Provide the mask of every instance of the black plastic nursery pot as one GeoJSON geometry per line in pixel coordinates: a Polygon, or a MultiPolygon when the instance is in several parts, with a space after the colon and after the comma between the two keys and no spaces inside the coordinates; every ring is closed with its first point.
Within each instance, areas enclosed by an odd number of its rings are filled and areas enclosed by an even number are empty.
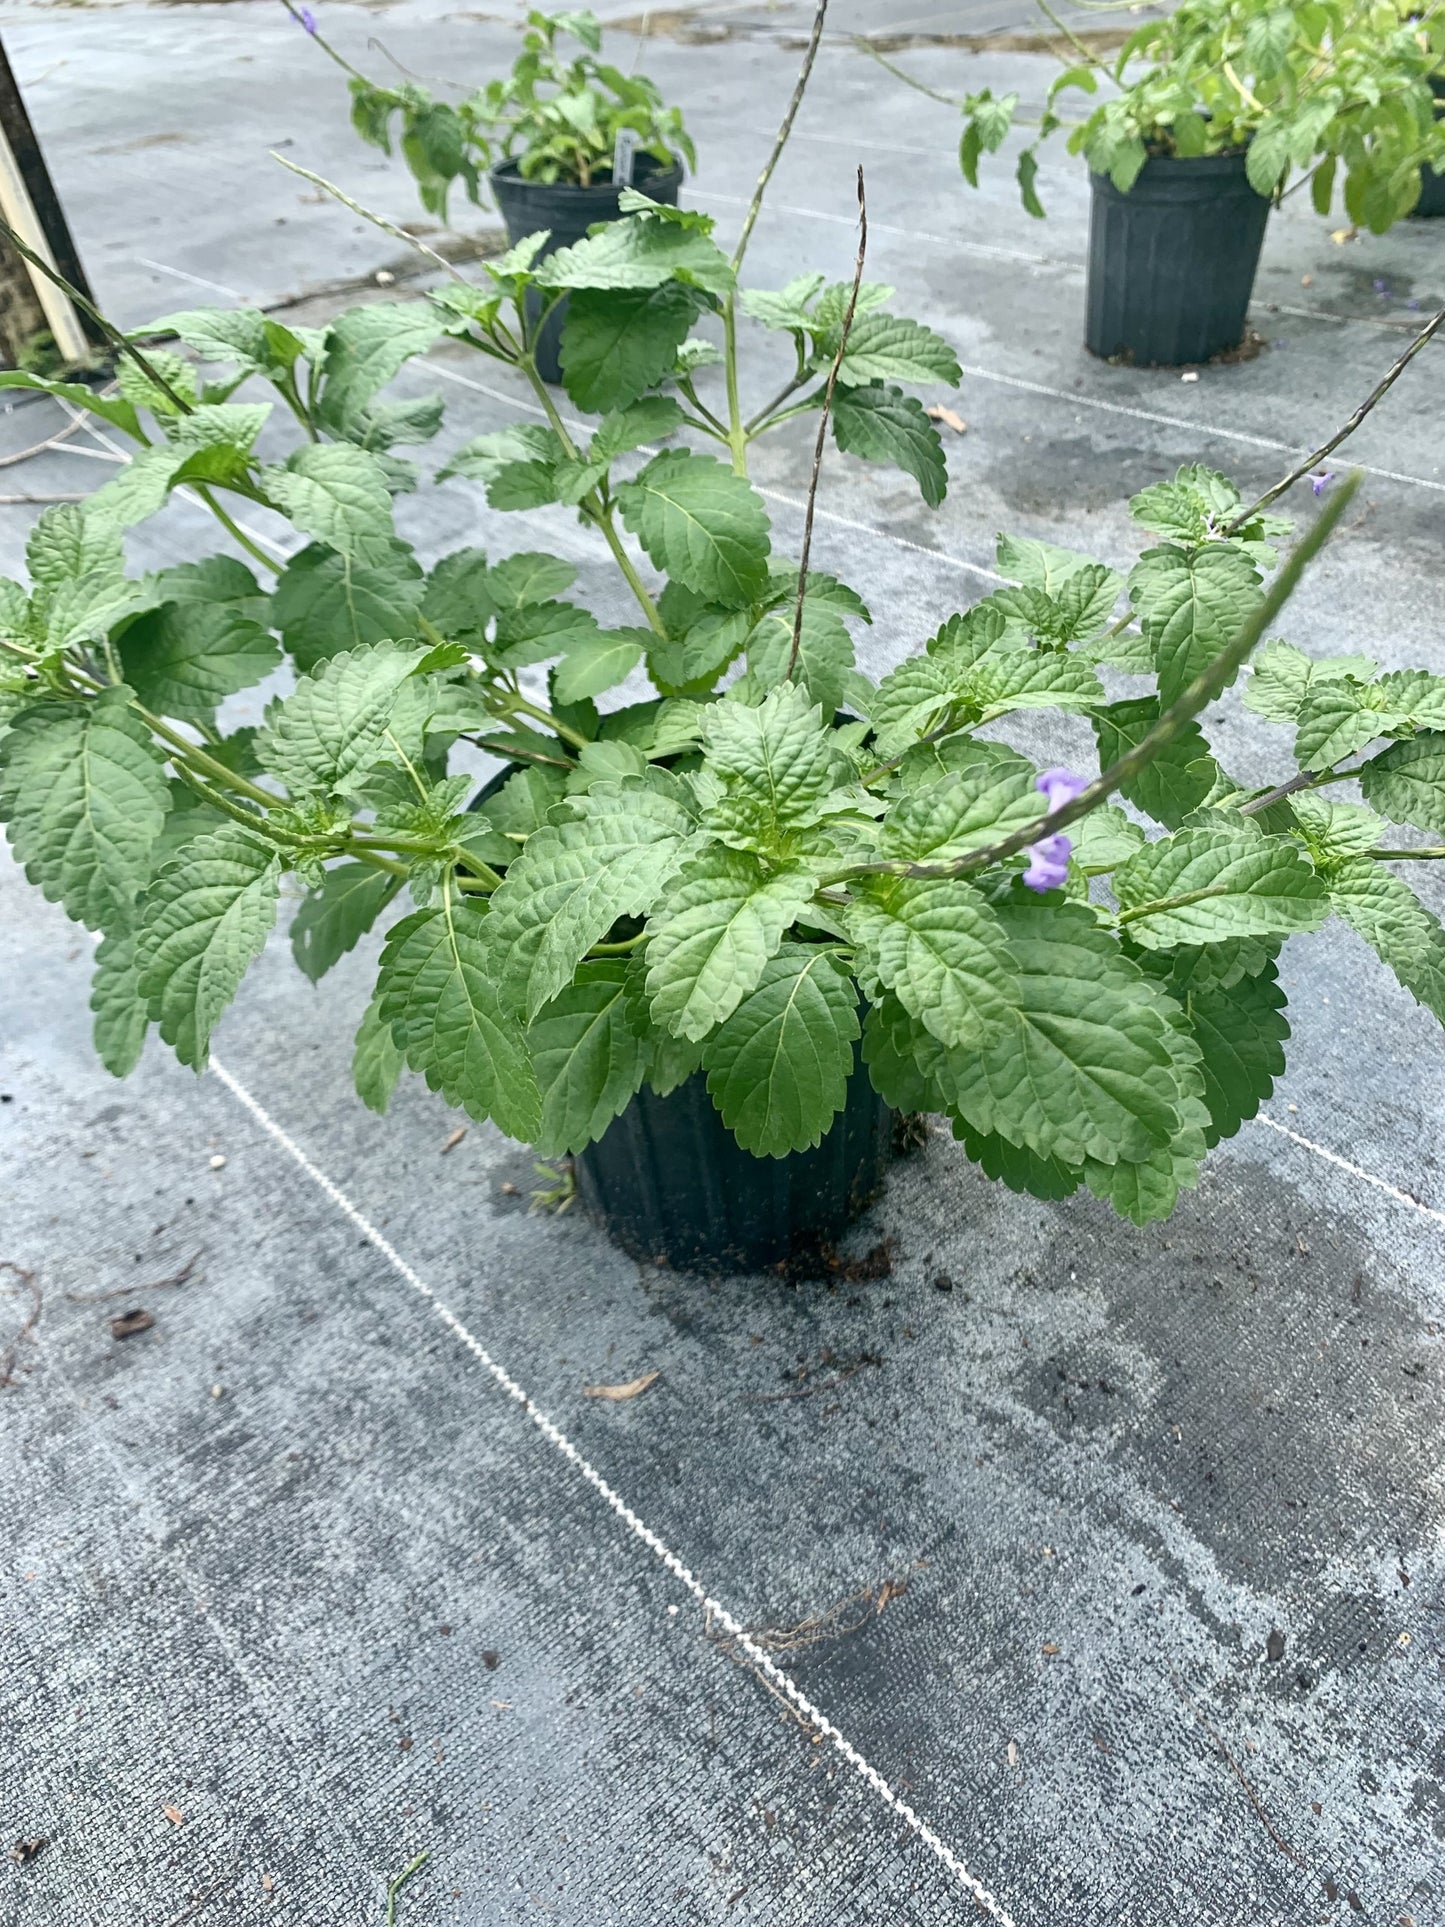
{"type": "MultiPolygon", "coordinates": [[[[1421,193],[1411,215],[1422,218],[1437,218],[1445,215],[1445,174],[1427,166],[1421,169],[1421,193]]],[[[1445,103],[1445,79],[1431,78],[1430,86],[1437,103],[1445,103]]],[[[1442,110],[1437,105],[1437,116],[1442,110]]]]}
{"type": "Polygon", "coordinates": [[[1107,175],[1091,174],[1093,195],[1089,245],[1086,346],[1094,355],[1144,366],[1176,366],[1207,361],[1241,346],[1270,203],[1250,186],[1243,152],[1213,156],[1149,158],[1128,194],[1119,192],[1107,175]]]}
{"type": "Polygon", "coordinates": [[[780,1158],[757,1157],[742,1149],[724,1124],[699,1072],[664,1098],[644,1087],[601,1137],[573,1160],[578,1194],[586,1210],[632,1257],[685,1270],[715,1273],[763,1269],[831,1244],[880,1191],[892,1150],[894,1114],[873,1089],[865,1066],[856,1057],[844,1107],[818,1146],[780,1158]]]}
{"type": "MultiPolygon", "coordinates": [[[[608,182],[586,186],[564,183],[551,184],[523,179],[515,158],[498,163],[490,172],[491,186],[512,245],[529,235],[546,229],[550,236],[540,258],[582,240],[592,224],[620,219],[620,187],[608,182]]],[[[654,201],[676,207],[684,170],[678,160],[663,164],[647,153],[635,156],[633,185],[654,201]]],[[[550,384],[561,383],[559,342],[567,305],[565,299],[550,315],[536,345],[535,356],[538,373],[550,384]]],[[[534,323],[541,311],[541,299],[535,290],[528,290],[528,319],[534,323]]]]}

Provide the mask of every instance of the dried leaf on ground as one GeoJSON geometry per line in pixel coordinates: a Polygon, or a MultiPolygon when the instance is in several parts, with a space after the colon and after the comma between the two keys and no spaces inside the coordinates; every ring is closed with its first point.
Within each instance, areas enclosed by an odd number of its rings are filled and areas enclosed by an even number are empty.
{"type": "Polygon", "coordinates": [[[446,1140],[441,1148],[441,1155],[445,1155],[453,1149],[463,1140],[467,1133],[467,1127],[462,1126],[455,1129],[446,1140]]]}
{"type": "Polygon", "coordinates": [[[179,1827],[184,1824],[184,1815],[175,1805],[167,1804],[162,1807],[163,1814],[172,1825],[179,1827]]]}
{"type": "Polygon", "coordinates": [[[925,414],[932,420],[943,423],[959,436],[967,432],[967,423],[955,410],[943,404],[935,404],[925,408],[925,414]]]}
{"type": "Polygon", "coordinates": [[[629,1400],[638,1396],[656,1381],[660,1375],[660,1370],[654,1370],[625,1383],[616,1385],[592,1385],[584,1387],[584,1396],[618,1402],[629,1400]]]}
{"type": "Polygon", "coordinates": [[[137,1308],[110,1320],[110,1327],[112,1335],[115,1339],[122,1340],[151,1329],[155,1322],[151,1313],[143,1308],[137,1308]]]}
{"type": "Polygon", "coordinates": [[[45,1835],[18,1839],[11,1850],[11,1859],[18,1867],[28,1864],[39,1856],[50,1843],[45,1835]]]}

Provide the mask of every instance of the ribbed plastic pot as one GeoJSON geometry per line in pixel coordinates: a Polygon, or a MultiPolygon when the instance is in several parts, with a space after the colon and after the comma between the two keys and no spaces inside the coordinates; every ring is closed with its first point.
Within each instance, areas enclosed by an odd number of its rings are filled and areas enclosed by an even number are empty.
{"type": "MultiPolygon", "coordinates": [[[[513,245],[529,235],[546,229],[550,236],[542,257],[583,239],[591,225],[620,219],[620,188],[608,182],[585,187],[564,183],[551,184],[523,179],[515,158],[498,163],[490,172],[491,187],[513,245]]],[[[683,174],[681,163],[675,159],[667,166],[650,155],[640,153],[635,157],[633,186],[659,203],[676,207],[683,174]]],[[[560,383],[562,374],[558,350],[567,303],[564,299],[550,315],[535,348],[536,367],[544,380],[552,384],[560,383]]],[[[541,311],[541,299],[535,290],[527,291],[529,321],[534,323],[541,311]]]]}
{"type": "Polygon", "coordinates": [[[644,1087],[601,1137],[573,1160],[578,1193],[589,1214],[633,1257],[686,1270],[715,1273],[764,1269],[835,1240],[881,1189],[892,1150],[893,1113],[873,1089],[865,1067],[856,1057],[844,1108],[818,1146],[777,1159],[748,1154],[723,1123],[699,1072],[664,1098],[644,1087]]]}
{"type": "MultiPolygon", "coordinates": [[[[1421,194],[1411,215],[1421,218],[1437,218],[1445,215],[1445,175],[1430,167],[1423,167],[1421,173],[1421,194]]],[[[1430,82],[1431,90],[1438,102],[1445,102],[1445,81],[1433,77],[1430,82]]]]}
{"type": "Polygon", "coordinates": [[[1149,158],[1128,193],[1123,195],[1106,175],[1093,173],[1088,272],[1086,346],[1095,355],[1143,366],[1177,366],[1205,361],[1241,346],[1270,203],[1249,185],[1243,153],[1210,156],[1149,158]]]}

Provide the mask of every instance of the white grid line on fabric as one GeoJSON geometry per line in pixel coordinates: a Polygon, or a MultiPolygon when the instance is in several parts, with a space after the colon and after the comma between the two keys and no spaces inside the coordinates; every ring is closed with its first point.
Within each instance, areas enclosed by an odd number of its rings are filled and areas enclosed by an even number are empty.
{"type": "Polygon", "coordinates": [[[689,1569],[492,1356],[470,1330],[335,1183],[307,1155],[249,1091],[213,1055],[209,1067],[226,1089],[431,1308],[448,1331],[469,1351],[554,1448],[559,1451],[627,1527],[737,1645],[755,1667],[832,1746],[899,1819],[972,1896],[998,1927],[1017,1927],[1011,1915],[955,1852],[911,1807],[799,1687],[747,1633],[732,1613],[711,1595],[689,1569]]]}
{"type": "Polygon", "coordinates": [[[1402,1189],[1370,1172],[1324,1146],[1296,1132],[1261,1111],[1256,1115],[1256,1121],[1357,1179],[1379,1190],[1395,1201],[1445,1226],[1445,1214],[1423,1203],[1402,1189]]]}

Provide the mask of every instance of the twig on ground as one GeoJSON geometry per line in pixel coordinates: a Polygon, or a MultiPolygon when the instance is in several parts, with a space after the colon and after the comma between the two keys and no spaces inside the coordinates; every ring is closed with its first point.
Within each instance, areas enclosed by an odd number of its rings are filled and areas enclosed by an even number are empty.
{"type": "Polygon", "coordinates": [[[132,1299],[148,1292],[179,1287],[189,1280],[201,1255],[197,1253],[173,1275],[142,1287],[129,1286],[100,1294],[77,1294],[68,1292],[64,1294],[66,1302],[81,1305],[96,1305],[111,1302],[120,1298],[132,1299]]]}
{"type": "MultiPolygon", "coordinates": [[[[0,456],[0,469],[16,466],[64,442],[83,425],[84,416],[72,418],[65,427],[49,437],[17,452],[0,456]]],[[[8,498],[12,500],[26,498],[8,498]]]]}
{"type": "Polygon", "coordinates": [[[859,295],[867,247],[867,217],[864,173],[861,163],[857,170],[857,192],[859,211],[859,243],[852,286],[838,345],[831,364],[821,408],[806,507],[792,639],[786,678],[792,680],[800,651],[805,598],[816,501],[826,440],[826,432],[838,376],[846,350],[859,295]]]}
{"type": "Polygon", "coordinates": [[[744,1395],[743,1403],[760,1403],[781,1402],[809,1397],[815,1394],[837,1388],[864,1368],[882,1366],[883,1360],[875,1354],[863,1354],[857,1360],[828,1379],[769,1394],[744,1395]]]}
{"type": "Polygon", "coordinates": [[[1212,1741],[1242,1788],[1272,1841],[1285,1856],[1302,1869],[1308,1871],[1307,1864],[1299,1854],[1277,1831],[1259,1797],[1221,1735],[1200,1709],[1171,1669],[1171,1680],[1177,1694],[1212,1741]]]}
{"type": "Polygon", "coordinates": [[[387,1896],[386,1927],[395,1927],[397,1898],[403,1886],[426,1866],[430,1857],[429,1851],[424,1851],[406,1866],[388,1885],[387,1896]]]}
{"type": "Polygon", "coordinates": [[[0,1271],[9,1271],[31,1295],[31,1309],[0,1366],[0,1390],[7,1389],[15,1383],[15,1374],[21,1346],[29,1339],[42,1315],[43,1299],[34,1272],[9,1261],[0,1261],[0,1271]]]}
{"type": "Polygon", "coordinates": [[[1356,431],[1414,358],[1445,324],[1445,308],[1441,308],[1417,335],[1366,399],[1352,414],[1341,428],[1235,518],[1223,532],[1227,535],[1234,534],[1291,487],[1317,469],[1320,463],[1356,431]]]}

